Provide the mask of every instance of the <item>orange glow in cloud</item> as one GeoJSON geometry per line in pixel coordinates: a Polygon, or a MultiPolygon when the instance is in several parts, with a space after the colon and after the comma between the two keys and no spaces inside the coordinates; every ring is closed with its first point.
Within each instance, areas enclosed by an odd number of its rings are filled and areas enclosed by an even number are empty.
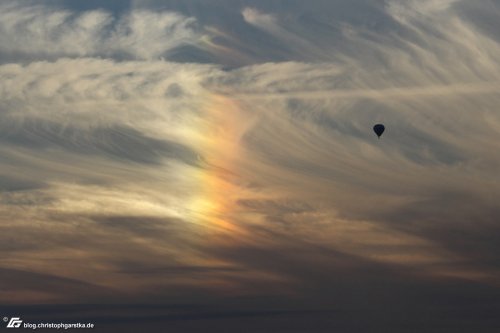
{"type": "Polygon", "coordinates": [[[208,120],[200,130],[199,144],[204,156],[204,169],[194,171],[194,176],[199,186],[199,191],[194,194],[188,205],[188,209],[191,213],[193,219],[202,224],[208,223],[211,227],[223,232],[244,233],[243,229],[232,222],[231,217],[234,213],[234,204],[244,190],[237,185],[237,162],[242,159],[244,153],[241,149],[240,140],[251,122],[246,119],[237,103],[226,97],[218,95],[211,95],[204,111],[208,120]]]}

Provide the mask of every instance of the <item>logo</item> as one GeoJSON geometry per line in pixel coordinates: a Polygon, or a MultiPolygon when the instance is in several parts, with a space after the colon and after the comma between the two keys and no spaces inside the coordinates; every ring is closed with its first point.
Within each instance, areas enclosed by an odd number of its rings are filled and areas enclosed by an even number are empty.
{"type": "Polygon", "coordinates": [[[21,326],[22,322],[19,317],[12,317],[7,325],[7,328],[19,328],[21,326]]]}

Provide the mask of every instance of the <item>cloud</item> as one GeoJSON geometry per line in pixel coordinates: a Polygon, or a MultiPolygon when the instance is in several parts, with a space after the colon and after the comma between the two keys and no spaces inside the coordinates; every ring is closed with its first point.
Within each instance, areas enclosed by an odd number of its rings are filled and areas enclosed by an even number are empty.
{"type": "Polygon", "coordinates": [[[131,128],[117,126],[111,127],[97,127],[86,130],[71,126],[42,120],[29,119],[20,124],[9,124],[0,129],[4,134],[1,140],[6,144],[40,150],[57,147],[79,155],[103,155],[110,158],[122,159],[140,163],[159,163],[164,159],[175,159],[196,166],[199,161],[198,154],[191,149],[178,143],[155,139],[131,128]],[[15,132],[9,129],[15,127],[15,132]]]}
{"type": "Polygon", "coordinates": [[[77,280],[66,278],[62,278],[55,275],[43,274],[22,270],[0,268],[2,275],[2,279],[8,288],[0,288],[0,295],[6,298],[14,296],[11,303],[46,302],[57,302],[63,300],[64,296],[72,295],[72,297],[89,300],[99,294],[111,296],[114,294],[111,288],[103,288],[92,284],[77,280]]]}
{"type": "Polygon", "coordinates": [[[448,11],[453,4],[460,2],[460,0],[427,0],[423,1],[409,1],[405,3],[398,1],[389,1],[387,4],[388,12],[395,18],[399,21],[406,23],[409,18],[417,19],[425,19],[426,16],[438,15],[447,11],[448,11]]]}
{"type": "Polygon", "coordinates": [[[260,13],[257,9],[247,7],[243,9],[242,14],[245,21],[251,24],[259,26],[275,26],[276,22],[276,18],[269,14],[264,14],[260,13]]]}
{"type": "Polygon", "coordinates": [[[0,44],[0,57],[10,59],[21,57],[26,59],[68,57],[84,57],[88,56],[133,59],[157,59],[167,54],[171,50],[183,45],[195,43],[199,36],[195,26],[195,19],[183,16],[174,12],[133,11],[117,17],[104,10],[95,10],[83,12],[78,12],[51,7],[43,4],[31,5],[6,2],[0,6],[0,44]]]}
{"type": "MultiPolygon", "coordinates": [[[[423,316],[430,323],[448,328],[494,321],[492,313],[498,308],[498,210],[495,198],[499,196],[497,143],[500,138],[498,53],[500,46],[491,24],[480,24],[480,18],[495,14],[498,6],[491,2],[473,5],[460,1],[401,1],[371,2],[360,1],[318,1],[316,6],[293,1],[285,5],[243,1],[232,7],[223,1],[212,4],[190,2],[182,6],[167,2],[164,7],[134,8],[118,17],[102,10],[79,12],[38,5],[2,4],[2,46],[4,64],[0,66],[0,248],[7,253],[0,264],[12,277],[39,273],[45,281],[54,277],[87,283],[93,291],[113,289],[109,299],[119,302],[218,305],[223,318],[239,316],[240,311],[262,309],[261,319],[274,311],[300,311],[297,327],[315,317],[325,327],[350,331],[359,320],[386,329],[389,322],[399,331],[406,324],[418,326],[423,316]],[[373,123],[384,122],[387,130],[379,141],[372,131],[373,123]],[[213,64],[186,63],[186,59],[204,59],[213,64]],[[177,53],[179,62],[157,59],[177,53]],[[18,32],[23,43],[11,41],[18,32]],[[40,39],[40,43],[27,43],[32,38],[40,39]],[[301,310],[314,310],[310,317],[301,310]]],[[[43,296],[38,289],[27,300],[71,302],[81,293],[77,287],[64,299],[53,284],[44,283],[43,296]]],[[[215,319],[190,308],[176,317],[158,310],[166,318],[215,319]]],[[[294,328],[270,319],[279,331],[294,328]]],[[[107,320],[117,320],[112,310],[107,320]]]]}
{"type": "Polygon", "coordinates": [[[313,55],[318,59],[323,59],[323,50],[313,43],[310,43],[307,39],[288,29],[282,26],[277,18],[270,14],[262,13],[253,8],[247,7],[242,10],[242,15],[245,21],[245,22],[262,30],[274,37],[277,45],[281,45],[287,51],[295,52],[301,54],[306,54],[313,55]]]}
{"type": "Polygon", "coordinates": [[[25,180],[13,177],[7,177],[0,174],[0,190],[4,192],[13,192],[17,191],[37,189],[38,188],[43,187],[43,183],[27,180],[25,180]]]}

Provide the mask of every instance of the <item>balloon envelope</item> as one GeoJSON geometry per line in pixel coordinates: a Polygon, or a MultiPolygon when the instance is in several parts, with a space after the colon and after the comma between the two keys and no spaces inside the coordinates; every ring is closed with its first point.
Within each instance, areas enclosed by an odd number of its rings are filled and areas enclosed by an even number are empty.
{"type": "Polygon", "coordinates": [[[385,130],[385,126],[382,124],[378,124],[374,125],[373,129],[377,136],[380,138],[380,137],[383,133],[385,130]]]}

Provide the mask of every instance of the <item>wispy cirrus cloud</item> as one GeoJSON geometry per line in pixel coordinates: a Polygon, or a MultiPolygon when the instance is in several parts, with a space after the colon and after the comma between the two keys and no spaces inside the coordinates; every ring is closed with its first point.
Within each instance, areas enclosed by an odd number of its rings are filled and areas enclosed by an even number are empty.
{"type": "Polygon", "coordinates": [[[111,57],[125,59],[157,59],[165,55],[173,49],[182,45],[195,44],[200,35],[196,27],[196,20],[173,12],[132,11],[117,17],[104,10],[97,10],[82,12],[77,12],[66,9],[60,9],[41,4],[22,5],[23,3],[4,2],[0,7],[0,53],[1,57],[12,59],[18,57],[30,59],[43,58],[53,59],[61,56],[74,57],[111,57]]]}
{"type": "Polygon", "coordinates": [[[500,47],[492,26],[479,19],[500,13],[494,2],[471,5],[461,1],[353,1],[319,1],[313,6],[293,1],[283,5],[257,1],[208,4],[188,0],[183,6],[170,2],[117,14],[99,10],[82,12],[39,5],[4,4],[0,52],[5,62],[0,67],[0,228],[0,248],[8,254],[0,263],[10,282],[19,277],[28,282],[16,284],[15,293],[39,302],[70,301],[81,295],[80,284],[95,291],[88,299],[98,301],[101,290],[114,300],[221,304],[231,308],[334,309],[345,327],[354,327],[345,312],[380,318],[379,328],[399,314],[397,328],[427,312],[429,304],[440,304],[431,322],[458,325],[449,319],[461,312],[464,323],[478,323],[479,313],[491,315],[498,306],[498,176],[499,158],[495,153],[500,137],[498,52],[500,47]],[[65,300],[50,280],[65,282],[71,292],[65,300]],[[378,141],[370,129],[379,121],[388,129],[378,141]],[[34,289],[31,281],[37,277],[47,282],[34,289]],[[188,62],[203,57],[205,64],[188,62]],[[462,301],[449,303],[451,295],[462,301]],[[41,43],[25,43],[34,37],[41,43]]]}

